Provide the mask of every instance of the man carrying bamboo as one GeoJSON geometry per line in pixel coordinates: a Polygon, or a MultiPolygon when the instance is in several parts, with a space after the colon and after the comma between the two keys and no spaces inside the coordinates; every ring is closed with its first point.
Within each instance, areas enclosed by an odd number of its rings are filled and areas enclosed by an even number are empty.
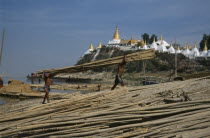
{"type": "Polygon", "coordinates": [[[122,62],[118,64],[118,71],[116,75],[115,82],[115,83],[111,89],[112,90],[114,90],[116,86],[120,83],[121,83],[121,86],[124,86],[124,83],[122,79],[122,75],[124,71],[124,67],[123,67],[126,63],[126,55],[124,55],[122,62]]]}
{"type": "Polygon", "coordinates": [[[51,77],[53,77],[53,75],[49,73],[44,72],[42,76],[43,80],[44,78],[45,83],[43,88],[45,92],[45,94],[42,104],[45,104],[45,100],[47,99],[48,103],[50,102],[49,99],[50,85],[52,84],[52,82],[50,78],[51,77]]]}

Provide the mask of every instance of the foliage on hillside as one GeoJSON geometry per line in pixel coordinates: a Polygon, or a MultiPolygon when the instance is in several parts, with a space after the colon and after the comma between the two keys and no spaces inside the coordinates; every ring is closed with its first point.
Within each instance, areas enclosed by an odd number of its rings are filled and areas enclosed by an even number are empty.
{"type": "MultiPolygon", "coordinates": [[[[156,58],[154,59],[142,61],[136,61],[127,63],[125,67],[126,68],[126,72],[130,73],[137,72],[142,72],[143,70],[143,62],[145,62],[145,68],[147,72],[153,72],[153,73],[161,71],[173,71],[175,68],[175,54],[163,53],[156,52],[156,58]]],[[[193,69],[198,71],[201,70],[203,70],[202,71],[206,69],[205,66],[205,64],[209,63],[206,61],[200,61],[190,60],[183,55],[181,54],[177,54],[177,58],[178,72],[186,72],[193,69]],[[197,67],[198,67],[198,64],[203,66],[199,66],[199,70],[197,67]]],[[[95,60],[99,60],[103,59],[110,58],[118,56],[123,56],[121,55],[132,53],[136,51],[123,51],[117,48],[111,47],[104,47],[102,48],[101,48],[99,53],[95,60]]],[[[98,51],[93,51],[93,54],[86,55],[77,62],[77,65],[89,62],[91,62],[97,52],[98,51]]],[[[116,72],[117,68],[117,65],[113,65],[111,66],[98,68],[92,71],[99,72],[105,71],[110,72],[116,72]]]]}
{"type": "Polygon", "coordinates": [[[200,43],[200,50],[203,50],[205,45],[205,42],[209,51],[210,48],[210,33],[209,35],[205,34],[203,34],[203,37],[200,43]]]}

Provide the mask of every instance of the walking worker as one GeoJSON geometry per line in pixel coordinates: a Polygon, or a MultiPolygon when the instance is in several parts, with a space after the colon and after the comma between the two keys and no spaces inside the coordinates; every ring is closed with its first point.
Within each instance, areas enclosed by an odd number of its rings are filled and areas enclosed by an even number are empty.
{"type": "Polygon", "coordinates": [[[122,79],[122,75],[124,71],[124,66],[126,63],[126,55],[124,55],[122,62],[118,64],[118,71],[116,75],[115,82],[115,83],[111,89],[112,90],[114,90],[116,86],[120,83],[122,87],[123,85],[124,87],[124,83],[122,79]]]}
{"type": "Polygon", "coordinates": [[[100,91],[101,89],[101,84],[99,84],[97,85],[98,89],[97,91],[100,91]]]}
{"type": "Polygon", "coordinates": [[[49,73],[44,72],[42,76],[42,78],[43,78],[45,83],[43,88],[45,92],[45,94],[42,104],[45,104],[45,100],[47,99],[48,103],[50,102],[49,99],[50,85],[52,84],[52,82],[50,78],[54,76],[53,75],[49,73]]]}

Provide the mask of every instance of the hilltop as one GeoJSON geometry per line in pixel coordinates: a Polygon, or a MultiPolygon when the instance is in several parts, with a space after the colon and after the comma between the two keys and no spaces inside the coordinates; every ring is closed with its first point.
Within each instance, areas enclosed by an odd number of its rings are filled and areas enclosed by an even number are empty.
{"type": "MultiPolygon", "coordinates": [[[[144,74],[144,67],[145,69],[145,75],[148,76],[148,75],[157,76],[169,77],[173,75],[174,73],[175,58],[175,54],[166,53],[162,53],[156,52],[156,57],[157,58],[143,61],[136,61],[127,63],[125,73],[132,74],[138,73],[139,74],[144,74]]],[[[183,76],[183,75],[195,73],[200,72],[204,72],[210,69],[210,65],[207,60],[200,60],[190,59],[183,55],[183,54],[179,53],[178,55],[177,53],[177,66],[178,66],[177,70],[179,75],[183,76]]],[[[135,52],[137,51],[124,51],[114,47],[102,47],[102,48],[98,50],[94,50],[91,54],[87,54],[85,55],[79,60],[78,61],[76,65],[81,65],[79,64],[87,63],[93,61],[98,60],[120,56],[131,53],[135,52]]],[[[111,66],[99,68],[93,70],[92,72],[104,72],[115,73],[116,71],[116,65],[111,66]]]]}

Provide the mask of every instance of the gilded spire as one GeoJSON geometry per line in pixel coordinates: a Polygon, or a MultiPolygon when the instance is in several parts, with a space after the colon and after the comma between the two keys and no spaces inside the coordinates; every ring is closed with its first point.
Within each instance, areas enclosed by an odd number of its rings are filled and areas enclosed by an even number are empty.
{"type": "Polygon", "coordinates": [[[92,44],[92,42],[89,47],[89,49],[94,50],[94,48],[92,44]]]}
{"type": "Polygon", "coordinates": [[[155,37],[153,37],[153,43],[155,43],[155,37]]]}
{"type": "Polygon", "coordinates": [[[135,44],[136,41],[132,39],[134,38],[131,36],[131,40],[130,38],[129,44],[135,44]]]}
{"type": "Polygon", "coordinates": [[[189,51],[190,47],[189,42],[188,44],[187,42],[186,49],[188,49],[189,51]]]}
{"type": "Polygon", "coordinates": [[[163,40],[161,40],[161,45],[163,45],[163,40]]]}
{"type": "Polygon", "coordinates": [[[191,48],[190,43],[188,46],[189,51],[191,48]]]}
{"type": "Polygon", "coordinates": [[[113,37],[113,39],[120,39],[120,36],[118,31],[118,27],[117,25],[115,33],[113,37]]]}
{"type": "Polygon", "coordinates": [[[194,48],[198,47],[196,45],[196,43],[195,41],[194,48]]]}
{"type": "Polygon", "coordinates": [[[177,50],[180,50],[180,46],[179,47],[178,45],[177,50]]]}
{"type": "Polygon", "coordinates": [[[102,48],[101,41],[98,46],[98,48],[102,48]]]}
{"type": "Polygon", "coordinates": [[[162,42],[163,40],[163,38],[161,34],[160,39],[162,42]]]}
{"type": "Polygon", "coordinates": [[[206,42],[207,44],[206,40],[205,43],[203,51],[207,51],[208,49],[207,50],[207,46],[206,42]]]}
{"type": "Polygon", "coordinates": [[[146,41],[145,39],[144,45],[146,45],[146,41]]]}

